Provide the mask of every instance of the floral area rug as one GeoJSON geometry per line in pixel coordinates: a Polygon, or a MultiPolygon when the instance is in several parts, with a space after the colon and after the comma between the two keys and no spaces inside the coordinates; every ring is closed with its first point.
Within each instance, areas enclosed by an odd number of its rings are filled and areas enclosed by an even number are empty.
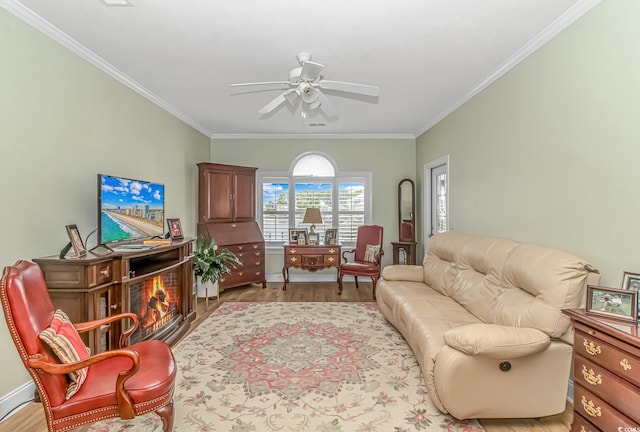
{"type": "MultiPolygon", "coordinates": [[[[175,431],[183,432],[194,431],[256,432],[265,431],[335,432],[384,431],[399,432],[418,431],[481,432],[483,428],[475,421],[459,421],[439,412],[432,404],[427,394],[421,372],[412,351],[400,334],[386,321],[375,303],[225,303],[173,349],[178,365],[175,396],[175,431]]],[[[158,415],[151,413],[129,421],[114,419],[97,423],[90,428],[90,432],[139,431],[163,431],[158,415]]]]}

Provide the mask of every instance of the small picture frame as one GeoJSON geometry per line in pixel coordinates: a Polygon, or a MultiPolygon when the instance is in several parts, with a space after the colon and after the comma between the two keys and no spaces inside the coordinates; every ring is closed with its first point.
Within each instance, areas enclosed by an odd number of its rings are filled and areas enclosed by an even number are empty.
{"type": "Polygon", "coordinates": [[[80,257],[86,255],[87,251],[84,245],[78,229],[76,224],[73,224],[65,226],[70,242],[75,254],[75,256],[80,257]]]}
{"type": "Polygon", "coordinates": [[[626,270],[623,274],[622,290],[626,290],[631,291],[638,293],[638,317],[640,320],[640,274],[638,273],[626,272],[626,270]]]}
{"type": "Polygon", "coordinates": [[[327,245],[333,245],[337,244],[337,229],[333,228],[332,228],[325,230],[324,244],[327,245]]]}
{"type": "Polygon", "coordinates": [[[300,245],[307,245],[307,233],[306,229],[304,230],[300,230],[299,229],[297,238],[298,236],[297,244],[300,245]]]}
{"type": "Polygon", "coordinates": [[[306,244],[306,240],[304,243],[299,243],[299,239],[302,234],[305,239],[306,237],[306,229],[294,228],[289,228],[289,243],[292,244],[306,244]]]}
{"type": "Polygon", "coordinates": [[[309,233],[308,236],[308,244],[311,245],[318,245],[319,243],[319,234],[317,233],[309,233]]]}
{"type": "Polygon", "coordinates": [[[179,218],[167,218],[167,223],[169,231],[169,235],[171,240],[180,240],[184,238],[180,220],[179,218]]]}
{"type": "Polygon", "coordinates": [[[587,303],[586,312],[589,313],[627,321],[637,322],[638,318],[638,292],[627,290],[588,285],[587,288],[587,303]]]}

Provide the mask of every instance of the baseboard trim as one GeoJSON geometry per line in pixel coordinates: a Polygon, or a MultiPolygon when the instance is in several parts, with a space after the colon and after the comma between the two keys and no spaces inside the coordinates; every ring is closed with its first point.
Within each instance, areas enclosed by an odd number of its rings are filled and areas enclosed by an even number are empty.
{"type": "Polygon", "coordinates": [[[3,419],[11,413],[11,415],[15,414],[14,410],[22,405],[33,400],[36,389],[35,383],[33,381],[29,381],[4,396],[0,400],[0,419],[3,419]]]}
{"type": "MultiPolygon", "coordinates": [[[[328,274],[317,273],[313,274],[308,272],[300,273],[291,273],[289,276],[289,282],[336,282],[337,275],[334,273],[328,274]]],[[[275,274],[267,274],[266,277],[267,282],[283,282],[283,277],[281,273],[277,273],[275,274]]],[[[348,282],[354,281],[354,277],[348,275],[343,277],[343,281],[348,282]]],[[[369,281],[370,279],[366,278],[362,278],[363,281],[369,281]]]]}

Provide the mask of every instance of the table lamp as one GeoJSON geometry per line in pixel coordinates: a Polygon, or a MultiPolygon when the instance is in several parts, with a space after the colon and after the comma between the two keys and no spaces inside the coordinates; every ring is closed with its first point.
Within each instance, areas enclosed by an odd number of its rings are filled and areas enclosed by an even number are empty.
{"type": "Polygon", "coordinates": [[[312,224],[310,228],[310,233],[315,233],[315,223],[322,224],[323,222],[321,213],[319,208],[307,208],[303,219],[302,223],[308,223],[312,224]]]}

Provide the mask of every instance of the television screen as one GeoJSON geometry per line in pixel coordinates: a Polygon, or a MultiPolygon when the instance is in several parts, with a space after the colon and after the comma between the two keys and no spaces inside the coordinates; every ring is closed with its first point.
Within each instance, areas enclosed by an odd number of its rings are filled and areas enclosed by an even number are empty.
{"type": "Polygon", "coordinates": [[[138,240],[155,236],[163,236],[164,230],[164,185],[131,179],[99,174],[98,179],[99,194],[98,205],[99,209],[98,232],[99,244],[118,242],[138,240]]]}

